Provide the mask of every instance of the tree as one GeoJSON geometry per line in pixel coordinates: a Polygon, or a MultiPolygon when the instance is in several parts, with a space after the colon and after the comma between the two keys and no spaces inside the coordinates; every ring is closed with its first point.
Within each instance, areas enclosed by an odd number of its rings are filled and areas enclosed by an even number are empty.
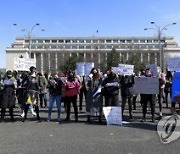
{"type": "Polygon", "coordinates": [[[143,63],[141,63],[140,57],[139,57],[136,55],[132,55],[129,59],[129,60],[125,62],[128,64],[134,65],[134,71],[136,74],[140,71],[138,70],[145,68],[145,64],[143,63]]]}
{"type": "Polygon", "coordinates": [[[62,67],[61,65],[61,69],[64,73],[65,72],[69,70],[75,70],[76,66],[76,62],[82,61],[82,57],[78,57],[76,54],[72,54],[71,58],[70,56],[68,60],[67,59],[62,67]]]}
{"type": "Polygon", "coordinates": [[[107,69],[111,68],[112,67],[117,67],[120,62],[120,56],[118,52],[117,52],[115,48],[113,48],[109,54],[108,52],[107,59],[107,69]]]}

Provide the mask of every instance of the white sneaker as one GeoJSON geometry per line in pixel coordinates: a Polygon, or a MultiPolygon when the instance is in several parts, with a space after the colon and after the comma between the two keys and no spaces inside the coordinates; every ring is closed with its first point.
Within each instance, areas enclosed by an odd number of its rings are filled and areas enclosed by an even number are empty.
{"type": "Polygon", "coordinates": [[[32,112],[32,116],[37,116],[37,115],[33,110],[32,112]]]}
{"type": "Polygon", "coordinates": [[[25,115],[24,111],[21,115],[22,118],[23,116],[23,119],[25,115]]]}

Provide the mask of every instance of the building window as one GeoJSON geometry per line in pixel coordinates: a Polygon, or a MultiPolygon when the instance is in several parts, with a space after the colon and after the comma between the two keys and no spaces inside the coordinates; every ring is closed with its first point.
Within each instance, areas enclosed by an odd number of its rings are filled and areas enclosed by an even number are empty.
{"type": "Polygon", "coordinates": [[[71,43],[71,41],[69,40],[65,40],[65,43],[71,43]]]}
{"type": "Polygon", "coordinates": [[[86,40],[86,43],[91,43],[91,40],[86,40]]]}
{"type": "Polygon", "coordinates": [[[61,43],[64,43],[64,40],[60,40],[57,42],[61,43]]]}
{"type": "Polygon", "coordinates": [[[145,40],[140,40],[140,43],[145,43],[145,40]]]}
{"type": "Polygon", "coordinates": [[[79,43],[84,43],[84,40],[79,40],[79,43]]]}
{"type": "Polygon", "coordinates": [[[25,43],[29,43],[29,40],[25,40],[25,43]]]}
{"type": "Polygon", "coordinates": [[[126,40],[127,43],[132,43],[132,40],[126,40]]]}
{"type": "Polygon", "coordinates": [[[43,43],[43,40],[37,40],[38,43],[43,43]]]}
{"type": "Polygon", "coordinates": [[[57,40],[52,40],[52,43],[57,43],[57,40]]]}
{"type": "Polygon", "coordinates": [[[50,43],[50,40],[45,40],[45,43],[50,43]]]}
{"type": "Polygon", "coordinates": [[[120,43],[125,43],[125,40],[120,40],[120,43]]]}
{"type": "Polygon", "coordinates": [[[31,40],[31,43],[36,43],[36,40],[31,40]]]}
{"type": "Polygon", "coordinates": [[[106,40],[106,43],[111,43],[111,40],[106,40]]]}
{"type": "Polygon", "coordinates": [[[113,40],[113,43],[118,43],[118,40],[113,40]]]}
{"type": "Polygon", "coordinates": [[[72,40],[72,43],[77,43],[77,40],[72,40]]]}

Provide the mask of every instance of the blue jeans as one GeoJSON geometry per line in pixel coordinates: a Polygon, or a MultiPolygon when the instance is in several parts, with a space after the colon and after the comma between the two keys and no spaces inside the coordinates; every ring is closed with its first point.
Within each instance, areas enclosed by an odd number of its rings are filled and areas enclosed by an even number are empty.
{"type": "Polygon", "coordinates": [[[52,109],[55,101],[56,101],[57,111],[58,115],[58,118],[60,118],[61,110],[61,96],[53,96],[51,95],[49,99],[49,105],[48,116],[49,120],[51,117],[52,109]]]}

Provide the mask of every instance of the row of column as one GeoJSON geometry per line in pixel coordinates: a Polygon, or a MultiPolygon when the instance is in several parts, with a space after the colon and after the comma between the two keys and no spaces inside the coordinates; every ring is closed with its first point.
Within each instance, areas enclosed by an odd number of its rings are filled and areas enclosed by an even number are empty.
{"type": "MultiPolygon", "coordinates": [[[[52,59],[51,54],[52,53],[47,53],[47,61],[45,61],[44,54],[42,53],[40,53],[40,71],[43,72],[45,71],[45,69],[47,70],[47,68],[45,68],[44,68],[44,64],[47,63],[46,65],[48,68],[48,71],[51,72],[51,64],[52,60],[55,66],[53,66],[53,68],[56,72],[57,71],[59,70],[58,65],[58,61],[59,61],[58,57],[58,53],[53,53],[55,54],[54,59],[52,59]]],[[[101,55],[102,53],[90,53],[90,58],[91,58],[90,60],[92,61],[96,59],[97,64],[95,65],[99,67],[100,67],[101,63],[107,62],[107,53],[104,53],[105,54],[102,59],[101,55]]],[[[152,53],[154,54],[153,57],[151,57],[151,53],[150,52],[146,53],[140,53],[140,60],[142,64],[147,58],[147,62],[150,63],[150,58],[154,58],[153,59],[154,63],[157,65],[159,57],[158,57],[157,53],[152,53]]],[[[129,53],[119,53],[120,57],[122,57],[122,54],[126,57],[123,57],[126,61],[129,60],[130,55],[129,53]]],[[[88,61],[87,57],[87,53],[83,53],[83,59],[84,61],[88,61]]],[[[67,53],[61,53],[61,57],[63,61],[65,58],[65,54],[67,53]]],[[[73,56],[72,55],[72,53],[69,53],[69,57],[73,56]]],[[[75,53],[77,54],[78,57],[79,55],[79,53],[75,53]]],[[[63,62],[64,64],[64,61],[63,62]]]]}

